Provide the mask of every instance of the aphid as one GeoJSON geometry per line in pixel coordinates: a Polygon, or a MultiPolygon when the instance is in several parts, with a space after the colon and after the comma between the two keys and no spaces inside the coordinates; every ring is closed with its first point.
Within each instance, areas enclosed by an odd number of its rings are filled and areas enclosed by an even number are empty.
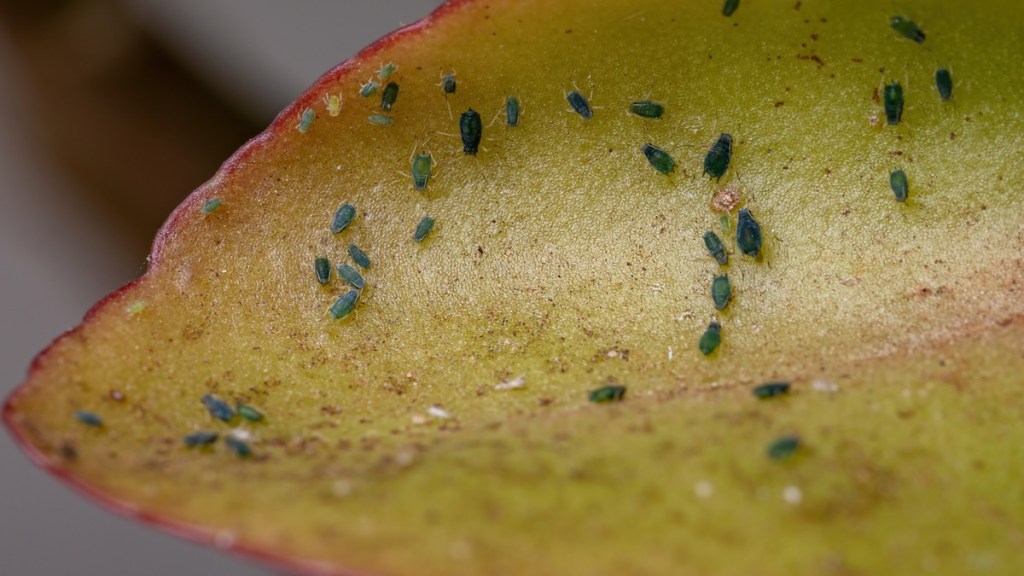
{"type": "Polygon", "coordinates": [[[647,143],[642,146],[642,151],[646,157],[651,166],[661,173],[667,175],[673,171],[675,167],[675,162],[671,156],[663,150],[651,144],[647,143]]]}
{"type": "Polygon", "coordinates": [[[890,21],[891,27],[901,35],[906,38],[920,44],[925,40],[925,34],[916,23],[901,16],[893,16],[890,21]]]}
{"type": "Polygon", "coordinates": [[[482,122],[480,114],[470,108],[460,116],[459,124],[460,132],[465,154],[470,155],[476,155],[478,150],[482,135],[482,122]]]}
{"type": "Polygon", "coordinates": [[[631,113],[644,118],[657,119],[663,115],[664,109],[662,104],[652,101],[645,100],[643,101],[636,101],[631,104],[629,109],[631,113]]]}
{"type": "Polygon", "coordinates": [[[384,126],[388,126],[392,125],[394,121],[392,117],[388,115],[384,114],[378,114],[374,113],[376,114],[371,114],[368,118],[371,123],[377,125],[384,126]]]}
{"type": "Polygon", "coordinates": [[[426,187],[431,175],[433,158],[429,153],[424,152],[415,156],[411,164],[413,182],[415,190],[424,190],[426,187]]]}
{"type": "Polygon", "coordinates": [[[626,387],[621,385],[607,385],[590,391],[588,395],[589,401],[596,403],[604,403],[623,400],[626,391],[626,387]]]}
{"type": "Polygon", "coordinates": [[[935,74],[935,81],[938,92],[942,101],[946,101],[951,98],[953,87],[951,76],[947,68],[939,68],[935,74]]]}
{"type": "Polygon", "coordinates": [[[338,234],[349,226],[353,220],[356,214],[356,210],[354,206],[346,203],[339,208],[334,215],[330,229],[333,234],[338,234]]]}
{"type": "Polygon", "coordinates": [[[203,215],[207,215],[212,213],[219,209],[222,203],[221,198],[215,197],[210,199],[203,203],[200,210],[203,215]]]}
{"type": "MultiPolygon", "coordinates": [[[[703,236],[704,242],[709,252],[716,260],[721,265],[725,265],[728,261],[728,255],[720,238],[714,232],[709,230],[703,236]]],[[[727,216],[722,215],[726,218],[725,222],[728,223],[727,216]]]]}
{"type": "Polygon", "coordinates": [[[309,130],[316,118],[315,111],[311,108],[306,108],[302,113],[298,124],[296,127],[299,132],[304,134],[309,130]]]}
{"type": "Polygon", "coordinates": [[[724,233],[730,231],[730,219],[728,214],[722,214],[720,217],[720,225],[724,233]]]}
{"type": "Polygon", "coordinates": [[[360,291],[354,289],[339,297],[329,310],[330,315],[336,319],[341,319],[348,315],[354,308],[360,295],[360,291]]]}
{"type": "Polygon", "coordinates": [[[377,73],[378,78],[382,81],[386,81],[394,72],[397,68],[397,65],[391,62],[390,62],[380,68],[377,73]]]}
{"type": "Polygon", "coordinates": [[[721,341],[721,325],[716,321],[712,321],[704,332],[699,341],[699,349],[705,356],[709,355],[717,349],[721,341]]]}
{"type": "Polygon", "coordinates": [[[736,229],[736,243],[738,248],[744,253],[752,257],[757,257],[762,245],[762,234],[760,226],[750,213],[749,209],[744,208],[739,210],[738,215],[738,221],[736,229]]]}
{"type": "Polygon", "coordinates": [[[902,86],[897,82],[893,82],[885,85],[883,93],[883,102],[888,125],[895,125],[899,123],[902,115],[904,102],[902,86]]]}
{"type": "Polygon", "coordinates": [[[142,312],[146,310],[146,300],[137,300],[128,305],[127,312],[133,316],[144,313],[142,312]]]}
{"type": "Polygon", "coordinates": [[[590,119],[593,115],[593,111],[587,99],[582,94],[575,90],[569,92],[566,96],[568,102],[574,111],[580,115],[584,119],[590,119]]]}
{"type": "Polygon", "coordinates": [[[353,267],[344,263],[338,266],[338,275],[346,282],[356,289],[362,290],[365,286],[365,281],[359,272],[353,267]]]}
{"type": "Polygon", "coordinates": [[[711,295],[717,310],[723,310],[728,304],[731,297],[731,286],[727,275],[722,275],[714,277],[711,287],[711,295]]]}
{"type": "Polygon", "coordinates": [[[212,416],[225,422],[231,421],[234,416],[234,410],[224,401],[210,394],[205,394],[201,400],[202,402],[212,416]]]}
{"type": "Polygon", "coordinates": [[[444,93],[446,94],[452,94],[456,92],[457,86],[456,78],[454,73],[443,76],[440,85],[444,93]]]}
{"type": "Polygon", "coordinates": [[[238,404],[236,408],[237,413],[246,420],[252,422],[258,422],[264,419],[264,414],[252,407],[245,404],[238,404]]]}
{"type": "Polygon", "coordinates": [[[727,17],[729,17],[733,14],[740,4],[740,0],[725,0],[722,10],[722,14],[727,17]]]}
{"type": "Polygon", "coordinates": [[[320,284],[324,285],[329,284],[331,272],[331,265],[329,260],[324,257],[317,257],[314,262],[315,273],[318,281],[320,284]]]}
{"type": "Polygon", "coordinates": [[[399,87],[397,83],[393,82],[389,82],[385,87],[382,94],[381,105],[381,109],[385,111],[390,111],[392,108],[398,96],[399,87]]]}
{"type": "Polygon", "coordinates": [[[343,96],[340,92],[337,94],[329,94],[324,96],[324,100],[329,116],[336,117],[340,114],[343,102],[343,96]]]}
{"type": "Polygon", "coordinates": [[[891,188],[897,201],[902,202],[906,202],[908,195],[908,182],[905,172],[901,169],[897,169],[892,171],[891,171],[889,179],[891,188]]]}
{"type": "Polygon", "coordinates": [[[101,417],[91,411],[75,411],[75,418],[83,424],[93,427],[103,427],[103,421],[101,417]]]}
{"type": "Polygon", "coordinates": [[[417,225],[412,238],[417,242],[422,242],[427,237],[434,227],[435,222],[433,218],[425,215],[417,225]]]}
{"type": "Polygon", "coordinates": [[[722,133],[714,145],[711,147],[704,160],[704,172],[713,178],[720,179],[723,174],[727,171],[731,157],[732,136],[727,133],[722,133]]]}
{"type": "Polygon", "coordinates": [[[252,450],[248,443],[234,436],[229,435],[225,437],[225,444],[240,458],[249,458],[252,454],[252,450]]]}
{"type": "Polygon", "coordinates": [[[207,446],[213,444],[219,438],[219,434],[215,432],[197,432],[185,436],[183,439],[185,445],[190,448],[202,446],[207,446]]]}
{"type": "Polygon", "coordinates": [[[515,96],[509,96],[506,101],[506,111],[507,125],[511,127],[517,127],[519,122],[520,110],[520,104],[518,100],[515,96]]]}
{"type": "Polygon", "coordinates": [[[379,83],[371,78],[366,84],[361,84],[359,94],[362,97],[366,98],[374,95],[380,87],[379,83]]]}
{"type": "Polygon", "coordinates": [[[778,381],[776,382],[771,382],[759,385],[753,388],[752,392],[758,399],[768,399],[788,394],[790,390],[790,382],[778,381]]]}
{"type": "Polygon", "coordinates": [[[784,460],[793,456],[799,449],[801,444],[799,437],[792,435],[785,435],[773,440],[769,445],[766,452],[769,457],[774,460],[784,460]]]}
{"type": "Polygon", "coordinates": [[[355,263],[364,269],[369,269],[371,266],[371,261],[367,254],[354,244],[350,244],[348,247],[348,252],[355,263]]]}

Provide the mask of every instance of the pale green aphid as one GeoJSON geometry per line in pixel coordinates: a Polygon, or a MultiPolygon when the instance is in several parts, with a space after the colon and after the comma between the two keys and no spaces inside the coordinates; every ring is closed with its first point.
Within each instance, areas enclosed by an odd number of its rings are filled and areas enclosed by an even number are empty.
{"type": "Polygon", "coordinates": [[[296,127],[299,132],[305,134],[311,127],[316,117],[315,111],[311,108],[306,108],[302,113],[298,124],[296,127]]]}
{"type": "Polygon", "coordinates": [[[214,212],[219,209],[222,203],[221,198],[215,197],[208,200],[202,205],[200,210],[203,215],[208,215],[214,212]]]}
{"type": "Polygon", "coordinates": [[[337,320],[345,317],[352,312],[358,300],[360,294],[359,290],[354,289],[339,297],[329,310],[330,315],[337,320]]]}
{"type": "Polygon", "coordinates": [[[329,94],[324,96],[324,101],[329,116],[333,117],[337,117],[340,113],[343,103],[343,96],[340,92],[337,94],[329,94]]]}
{"type": "Polygon", "coordinates": [[[371,114],[368,118],[371,123],[376,125],[385,126],[390,126],[395,122],[391,116],[384,114],[374,113],[376,114],[371,114]]]}
{"type": "Polygon", "coordinates": [[[377,73],[378,78],[382,81],[386,81],[394,72],[397,68],[397,65],[391,62],[389,62],[380,68],[377,73]]]}
{"type": "Polygon", "coordinates": [[[378,90],[381,85],[376,81],[371,78],[366,84],[361,84],[359,94],[360,96],[365,98],[373,96],[378,90]]]}
{"type": "Polygon", "coordinates": [[[418,224],[413,235],[413,239],[417,242],[422,242],[429,234],[432,230],[435,223],[434,219],[426,215],[418,224]]]}

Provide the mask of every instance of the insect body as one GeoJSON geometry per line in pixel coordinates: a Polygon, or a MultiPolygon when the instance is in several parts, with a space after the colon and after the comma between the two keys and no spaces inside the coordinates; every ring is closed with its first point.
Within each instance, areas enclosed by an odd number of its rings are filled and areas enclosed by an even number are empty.
{"type": "Polygon", "coordinates": [[[722,14],[727,17],[729,17],[733,14],[740,4],[740,0],[725,0],[722,10],[722,14]]]}
{"type": "Polygon", "coordinates": [[[895,125],[899,123],[902,115],[904,102],[902,86],[897,82],[893,82],[885,85],[883,92],[883,103],[888,125],[895,125]]]}
{"type": "Polygon", "coordinates": [[[336,117],[340,114],[343,102],[343,97],[340,92],[337,94],[329,94],[324,96],[324,100],[329,116],[336,117]]]}
{"type": "Polygon", "coordinates": [[[93,412],[85,411],[75,411],[75,418],[83,424],[93,427],[102,427],[103,423],[102,418],[93,412]]]}
{"type": "Polygon", "coordinates": [[[800,449],[800,442],[799,437],[791,435],[786,435],[778,438],[770,443],[766,451],[768,456],[774,460],[784,460],[793,456],[800,449]]]}
{"type": "Polygon", "coordinates": [[[721,339],[721,325],[716,321],[712,321],[704,332],[699,341],[699,349],[705,356],[709,355],[716,350],[720,343],[721,339]]]}
{"type": "Polygon", "coordinates": [[[574,89],[566,94],[567,101],[575,112],[585,119],[590,119],[593,115],[593,111],[586,97],[574,89]]]}
{"type": "Polygon", "coordinates": [[[354,206],[350,204],[343,204],[336,212],[333,218],[330,230],[334,234],[340,233],[350,225],[356,215],[356,211],[354,206]]]}
{"type": "Polygon", "coordinates": [[[425,190],[431,174],[432,166],[432,156],[428,153],[422,153],[415,156],[411,166],[413,183],[416,190],[425,190]]]}
{"type": "Polygon", "coordinates": [[[704,160],[704,172],[713,178],[720,179],[723,174],[727,171],[731,157],[732,136],[727,133],[722,133],[719,138],[710,149],[704,160]]]}
{"type": "Polygon", "coordinates": [[[201,399],[202,402],[212,416],[224,422],[230,422],[234,417],[234,410],[224,401],[210,394],[206,394],[201,399]]]}
{"type": "Polygon", "coordinates": [[[925,39],[925,34],[918,25],[914,22],[901,16],[893,16],[890,21],[891,27],[902,36],[919,44],[923,43],[925,39]]]}
{"type": "Polygon", "coordinates": [[[452,94],[456,92],[457,86],[456,78],[454,73],[443,76],[440,84],[443,92],[447,95],[448,94],[452,94]]]}
{"type": "Polygon", "coordinates": [[[731,286],[727,275],[722,275],[714,277],[711,287],[711,293],[716,309],[723,310],[728,304],[731,297],[731,286]]]}
{"type": "Polygon", "coordinates": [[[669,154],[663,150],[651,144],[647,143],[642,146],[642,151],[646,157],[651,166],[661,173],[667,175],[673,171],[675,167],[675,162],[669,154]]]}
{"type": "Polygon", "coordinates": [[[361,84],[359,94],[362,97],[366,98],[375,95],[381,85],[376,81],[371,78],[366,84],[361,84]]]}
{"type": "Polygon", "coordinates": [[[339,297],[329,310],[330,315],[336,319],[340,319],[346,317],[354,308],[358,300],[360,294],[359,290],[354,289],[339,297]]]}
{"type": "Polygon", "coordinates": [[[722,242],[715,232],[709,230],[703,235],[704,242],[709,252],[716,260],[721,265],[725,265],[728,261],[728,255],[725,250],[724,246],[722,242]]]}
{"type": "Polygon", "coordinates": [[[397,68],[397,65],[391,62],[390,62],[380,68],[377,73],[378,78],[382,81],[387,81],[397,68]]]}
{"type": "Polygon", "coordinates": [[[762,245],[762,235],[759,223],[753,217],[748,209],[744,208],[739,210],[738,215],[738,220],[736,228],[736,239],[737,247],[744,253],[752,257],[757,257],[762,245]]]}
{"type": "Polygon", "coordinates": [[[464,151],[467,155],[476,155],[478,150],[482,135],[482,122],[480,114],[470,108],[460,116],[459,125],[461,138],[463,143],[464,151]]]}
{"type": "Polygon", "coordinates": [[[752,391],[755,396],[760,399],[768,399],[788,394],[790,390],[790,382],[779,381],[777,382],[772,382],[756,386],[752,391]]]}
{"type": "Polygon", "coordinates": [[[950,73],[947,68],[939,68],[935,74],[935,81],[938,92],[942,101],[946,101],[950,99],[952,94],[953,85],[950,73]]]}
{"type": "Polygon", "coordinates": [[[371,123],[377,125],[384,126],[388,126],[393,125],[394,121],[392,117],[385,114],[371,114],[368,118],[371,123]]]}
{"type": "Polygon", "coordinates": [[[518,100],[515,96],[509,96],[506,101],[506,112],[507,126],[514,127],[518,126],[520,113],[520,104],[518,100]]]}
{"type": "Polygon", "coordinates": [[[244,441],[234,436],[225,436],[225,444],[240,458],[249,458],[252,454],[251,447],[244,441]]]}
{"type": "Polygon", "coordinates": [[[311,108],[306,108],[302,113],[298,124],[296,127],[299,132],[304,134],[309,130],[316,118],[315,111],[311,108]]]}
{"type": "Polygon", "coordinates": [[[264,415],[259,411],[252,407],[245,404],[238,404],[236,408],[237,413],[246,420],[252,422],[258,422],[264,420],[264,415]]]}
{"type": "Polygon", "coordinates": [[[314,262],[314,268],[317,279],[320,284],[325,285],[329,283],[331,271],[331,265],[328,259],[324,257],[317,257],[314,262]]]}
{"type": "Polygon", "coordinates": [[[197,432],[192,434],[186,435],[183,439],[185,445],[190,448],[202,446],[207,446],[212,444],[219,438],[219,434],[215,432],[197,432]]]}
{"type": "Polygon", "coordinates": [[[381,105],[381,109],[385,111],[390,111],[392,108],[398,96],[399,87],[397,83],[393,82],[389,82],[385,87],[382,94],[381,105]]]}
{"type": "Polygon", "coordinates": [[[897,201],[902,202],[906,202],[908,195],[908,182],[905,172],[901,169],[895,169],[890,174],[890,186],[894,194],[897,201]]]}
{"type": "Polygon", "coordinates": [[[424,216],[415,228],[413,239],[417,242],[422,242],[429,234],[432,230],[435,223],[434,219],[428,216],[424,216]]]}
{"type": "Polygon", "coordinates": [[[347,264],[340,264],[337,269],[339,276],[346,282],[358,290],[362,290],[365,286],[365,281],[359,272],[353,267],[347,264]]]}
{"type": "Polygon", "coordinates": [[[348,247],[348,251],[354,262],[364,269],[369,269],[371,266],[371,261],[364,251],[354,244],[350,244],[348,247]]]}
{"type": "Polygon", "coordinates": [[[219,209],[222,203],[221,198],[215,197],[208,200],[203,204],[201,208],[201,212],[204,216],[212,213],[219,209]]]}
{"type": "Polygon", "coordinates": [[[626,391],[626,387],[621,385],[607,385],[590,391],[588,395],[589,401],[596,403],[604,403],[616,401],[621,401],[624,397],[626,391]]]}
{"type": "Polygon", "coordinates": [[[629,109],[631,113],[644,118],[657,119],[663,115],[664,110],[663,105],[657,102],[644,100],[645,101],[636,101],[631,104],[629,109]]]}

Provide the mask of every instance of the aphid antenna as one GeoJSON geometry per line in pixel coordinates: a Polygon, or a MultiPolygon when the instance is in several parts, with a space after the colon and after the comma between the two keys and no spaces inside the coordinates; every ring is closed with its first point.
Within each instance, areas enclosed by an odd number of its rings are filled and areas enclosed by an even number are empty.
{"type": "MultiPolygon", "coordinates": [[[[594,106],[592,101],[593,101],[594,86],[593,85],[592,77],[588,74],[587,79],[590,89],[589,93],[586,99],[589,107],[593,110],[601,110],[605,108],[602,106],[594,106]]],[[[567,101],[569,91],[567,91],[563,86],[563,99],[567,101]]],[[[582,92],[574,80],[572,81],[573,88],[577,92],[582,92]]],[[[567,111],[574,114],[577,112],[570,107],[567,111]]]]}

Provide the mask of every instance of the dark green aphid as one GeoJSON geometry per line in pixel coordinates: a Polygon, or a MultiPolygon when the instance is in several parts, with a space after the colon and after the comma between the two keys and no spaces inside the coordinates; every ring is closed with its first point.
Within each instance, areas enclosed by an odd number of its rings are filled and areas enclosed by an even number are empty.
{"type": "Polygon", "coordinates": [[[215,432],[197,432],[192,434],[186,435],[183,439],[185,446],[192,448],[192,447],[207,446],[213,444],[219,438],[219,434],[215,432]]]}
{"type": "Polygon", "coordinates": [[[704,172],[713,178],[719,179],[727,171],[731,157],[732,136],[727,133],[722,133],[716,143],[711,147],[704,160],[704,172]]]}
{"type": "Polygon", "coordinates": [[[942,101],[947,101],[951,98],[953,87],[953,85],[950,73],[946,68],[939,68],[935,74],[935,81],[938,92],[942,101]]]}
{"type": "Polygon", "coordinates": [[[354,244],[350,244],[348,247],[349,254],[355,263],[365,270],[371,268],[371,261],[367,255],[359,248],[354,244]]]}
{"type": "Polygon", "coordinates": [[[728,255],[725,250],[724,246],[718,235],[711,231],[706,231],[703,238],[705,245],[710,253],[720,265],[725,265],[728,261],[728,255]]]}
{"type": "Polygon", "coordinates": [[[375,94],[379,88],[380,84],[371,77],[366,84],[361,84],[359,94],[362,97],[366,98],[371,96],[375,94]]]}
{"type": "Polygon", "coordinates": [[[711,287],[711,293],[716,309],[722,310],[728,305],[731,295],[731,286],[727,275],[722,275],[714,277],[711,287]]]}
{"type": "Polygon", "coordinates": [[[607,385],[590,391],[588,395],[589,401],[596,403],[604,403],[623,400],[626,391],[626,387],[621,385],[607,385]]]}
{"type": "Polygon", "coordinates": [[[787,394],[790,390],[790,382],[779,381],[777,382],[772,382],[759,385],[753,388],[752,392],[758,399],[769,399],[787,394]]]}
{"type": "Polygon", "coordinates": [[[306,108],[301,115],[299,123],[296,127],[299,132],[304,134],[309,130],[316,118],[316,114],[312,108],[306,108]]]}
{"type": "Polygon", "coordinates": [[[452,94],[456,92],[457,85],[456,80],[454,74],[444,75],[441,84],[442,89],[445,94],[452,94]]]}
{"type": "Polygon", "coordinates": [[[413,237],[416,242],[422,242],[432,230],[435,223],[434,219],[426,215],[417,225],[413,237]]]}
{"type": "Polygon", "coordinates": [[[389,82],[385,87],[382,94],[381,105],[381,109],[385,111],[390,111],[392,108],[398,96],[399,87],[397,83],[393,82],[389,82]]]}
{"type": "Polygon", "coordinates": [[[506,111],[507,125],[511,127],[517,127],[519,122],[520,110],[520,104],[518,100],[515,96],[508,96],[506,103],[506,111]]]}
{"type": "Polygon", "coordinates": [[[331,265],[328,259],[324,257],[319,257],[315,259],[314,266],[317,279],[320,284],[324,285],[329,284],[331,272],[331,265]]]}
{"type": "Polygon", "coordinates": [[[212,213],[219,209],[222,203],[221,198],[215,197],[208,200],[203,204],[201,208],[201,212],[204,216],[212,213]]]}
{"type": "Polygon", "coordinates": [[[225,437],[225,443],[239,458],[249,458],[252,454],[251,447],[244,441],[236,437],[230,435],[225,437]]]}
{"type": "Polygon", "coordinates": [[[330,229],[332,233],[336,234],[341,232],[351,224],[356,215],[356,210],[354,206],[350,204],[343,204],[336,212],[333,218],[330,229]]]}
{"type": "Polygon", "coordinates": [[[412,162],[412,176],[415,190],[425,190],[430,177],[432,169],[432,156],[428,153],[421,153],[416,155],[412,162]]]}
{"type": "Polygon", "coordinates": [[[897,82],[893,82],[885,85],[883,93],[883,103],[888,125],[895,125],[899,123],[902,115],[904,102],[902,86],[897,82]]]}
{"type": "Polygon", "coordinates": [[[784,460],[793,456],[799,449],[801,444],[799,437],[791,435],[786,435],[778,438],[770,443],[766,451],[768,456],[774,460],[784,460]]]}
{"type": "Polygon", "coordinates": [[[890,21],[891,27],[901,35],[906,38],[920,44],[925,40],[925,34],[916,23],[901,16],[893,16],[890,21]]]}
{"type": "Polygon", "coordinates": [[[727,17],[731,16],[739,6],[741,0],[725,0],[722,10],[722,14],[727,17]]]}
{"type": "Polygon", "coordinates": [[[342,264],[337,267],[339,277],[356,289],[361,290],[365,287],[365,281],[359,272],[353,267],[347,264],[342,264]]]}
{"type": "Polygon", "coordinates": [[[336,319],[341,319],[348,315],[354,308],[360,294],[359,290],[354,289],[339,297],[337,300],[331,307],[329,311],[330,315],[336,319]]]}
{"type": "Polygon", "coordinates": [[[644,100],[645,101],[635,101],[630,106],[630,112],[634,114],[645,118],[656,119],[660,118],[663,114],[664,110],[663,105],[657,102],[644,100]]]}
{"type": "Polygon", "coordinates": [[[712,321],[704,332],[699,341],[699,349],[705,356],[709,355],[717,349],[721,341],[721,325],[716,321],[712,321]]]}
{"type": "Polygon", "coordinates": [[[102,418],[93,412],[85,411],[75,411],[75,418],[83,424],[93,427],[102,427],[103,423],[102,418]]]}
{"type": "Polygon", "coordinates": [[[753,217],[748,209],[744,208],[739,210],[738,215],[738,220],[736,228],[736,239],[737,247],[744,253],[752,257],[757,257],[762,245],[762,235],[760,225],[753,217]]]}
{"type": "Polygon", "coordinates": [[[642,146],[642,151],[651,165],[660,173],[667,175],[673,171],[675,167],[675,162],[669,154],[663,150],[651,144],[647,143],[642,146]]]}
{"type": "Polygon", "coordinates": [[[462,114],[459,121],[460,133],[463,144],[465,154],[474,155],[477,153],[482,136],[482,121],[479,114],[471,108],[462,114]]]}
{"type": "Polygon", "coordinates": [[[890,185],[897,201],[902,202],[906,202],[908,195],[908,181],[905,172],[901,169],[895,169],[890,174],[890,185]]]}
{"type": "Polygon", "coordinates": [[[587,99],[577,91],[574,90],[569,92],[566,97],[568,102],[574,111],[580,115],[583,119],[589,119],[593,117],[593,112],[587,99]]]}
{"type": "Polygon", "coordinates": [[[258,422],[264,420],[264,415],[259,411],[252,407],[245,404],[238,404],[236,408],[238,414],[244,419],[251,422],[258,422]]]}
{"type": "Polygon", "coordinates": [[[210,394],[205,394],[201,400],[202,402],[212,416],[224,422],[230,422],[233,418],[235,414],[233,409],[224,401],[210,394]]]}

